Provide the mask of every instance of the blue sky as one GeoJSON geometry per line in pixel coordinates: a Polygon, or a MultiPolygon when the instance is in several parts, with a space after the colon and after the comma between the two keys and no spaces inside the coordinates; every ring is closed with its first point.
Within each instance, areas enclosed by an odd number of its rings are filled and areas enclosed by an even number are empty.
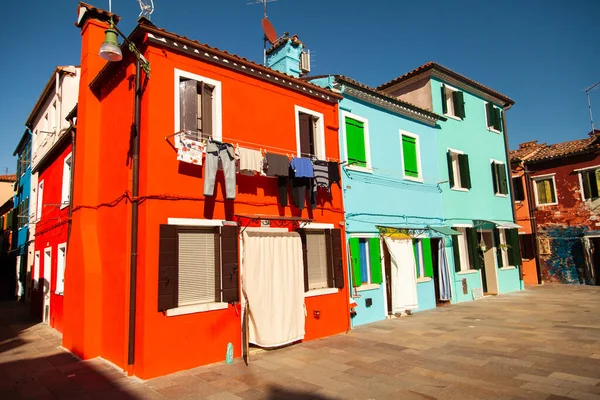
{"type": "MultiPolygon", "coordinates": [[[[378,0],[279,0],[268,4],[268,14],[278,33],[297,33],[313,54],[313,74],[340,73],[372,86],[376,86],[429,61],[435,61],[510,97],[517,102],[507,115],[511,149],[523,141],[534,140],[550,143],[582,138],[591,130],[585,89],[600,80],[600,35],[597,30],[600,13],[600,0],[559,1],[555,0],[456,1],[442,0],[420,1],[378,0]]],[[[0,64],[1,108],[0,173],[15,171],[16,161],[11,154],[24,130],[25,121],[56,65],[78,65],[80,61],[80,34],[74,24],[78,2],[74,0],[31,0],[26,2],[3,2],[4,21],[0,26],[1,45],[4,55],[0,64]]],[[[160,27],[262,63],[262,5],[246,5],[250,0],[156,0],[152,21],[160,27]]],[[[123,32],[129,33],[135,25],[139,12],[137,0],[113,0],[113,11],[123,18],[119,26],[123,32]]],[[[590,93],[597,123],[600,128],[600,87],[590,93]]],[[[88,0],[95,6],[108,9],[108,0],[88,0]]]]}

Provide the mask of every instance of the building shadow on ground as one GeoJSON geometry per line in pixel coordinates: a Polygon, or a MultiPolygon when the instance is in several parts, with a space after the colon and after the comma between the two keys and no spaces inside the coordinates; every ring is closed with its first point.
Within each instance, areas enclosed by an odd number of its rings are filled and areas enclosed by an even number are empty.
{"type": "Polygon", "coordinates": [[[290,390],[280,386],[269,386],[265,399],[270,400],[301,400],[337,400],[338,398],[320,395],[315,393],[311,393],[299,391],[290,390]]]}

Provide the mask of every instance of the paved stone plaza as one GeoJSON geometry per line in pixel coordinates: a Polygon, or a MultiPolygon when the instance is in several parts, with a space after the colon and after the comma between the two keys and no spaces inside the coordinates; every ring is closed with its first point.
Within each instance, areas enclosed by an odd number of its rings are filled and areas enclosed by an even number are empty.
{"type": "Polygon", "coordinates": [[[437,309],[357,328],[348,333],[272,351],[251,355],[249,368],[240,359],[229,365],[222,363],[201,367],[146,381],[126,376],[112,365],[100,359],[82,362],[61,348],[61,335],[49,327],[31,322],[23,305],[0,304],[0,399],[203,399],[458,399],[462,400],[475,399],[600,399],[600,287],[547,285],[529,288],[525,291],[437,309]]]}

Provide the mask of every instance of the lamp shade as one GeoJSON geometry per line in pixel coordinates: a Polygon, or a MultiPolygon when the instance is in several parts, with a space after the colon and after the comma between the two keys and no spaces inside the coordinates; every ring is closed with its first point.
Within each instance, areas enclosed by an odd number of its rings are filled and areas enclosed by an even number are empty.
{"type": "Polygon", "coordinates": [[[117,32],[113,29],[107,29],[105,32],[105,40],[101,46],[99,54],[105,60],[113,62],[122,60],[122,53],[118,43],[118,39],[117,32]]]}

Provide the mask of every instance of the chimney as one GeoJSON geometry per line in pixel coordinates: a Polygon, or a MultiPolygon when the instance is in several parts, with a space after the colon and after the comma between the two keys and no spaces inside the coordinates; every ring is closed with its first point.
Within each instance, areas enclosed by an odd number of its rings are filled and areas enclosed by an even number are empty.
{"type": "Polygon", "coordinates": [[[519,144],[519,149],[532,148],[538,147],[537,140],[533,140],[533,141],[526,142],[519,144]]]}
{"type": "Polygon", "coordinates": [[[275,70],[298,78],[302,74],[310,71],[308,53],[303,51],[304,45],[299,39],[297,35],[295,35],[290,38],[286,37],[281,39],[271,48],[267,50],[267,66],[275,70]]]}

